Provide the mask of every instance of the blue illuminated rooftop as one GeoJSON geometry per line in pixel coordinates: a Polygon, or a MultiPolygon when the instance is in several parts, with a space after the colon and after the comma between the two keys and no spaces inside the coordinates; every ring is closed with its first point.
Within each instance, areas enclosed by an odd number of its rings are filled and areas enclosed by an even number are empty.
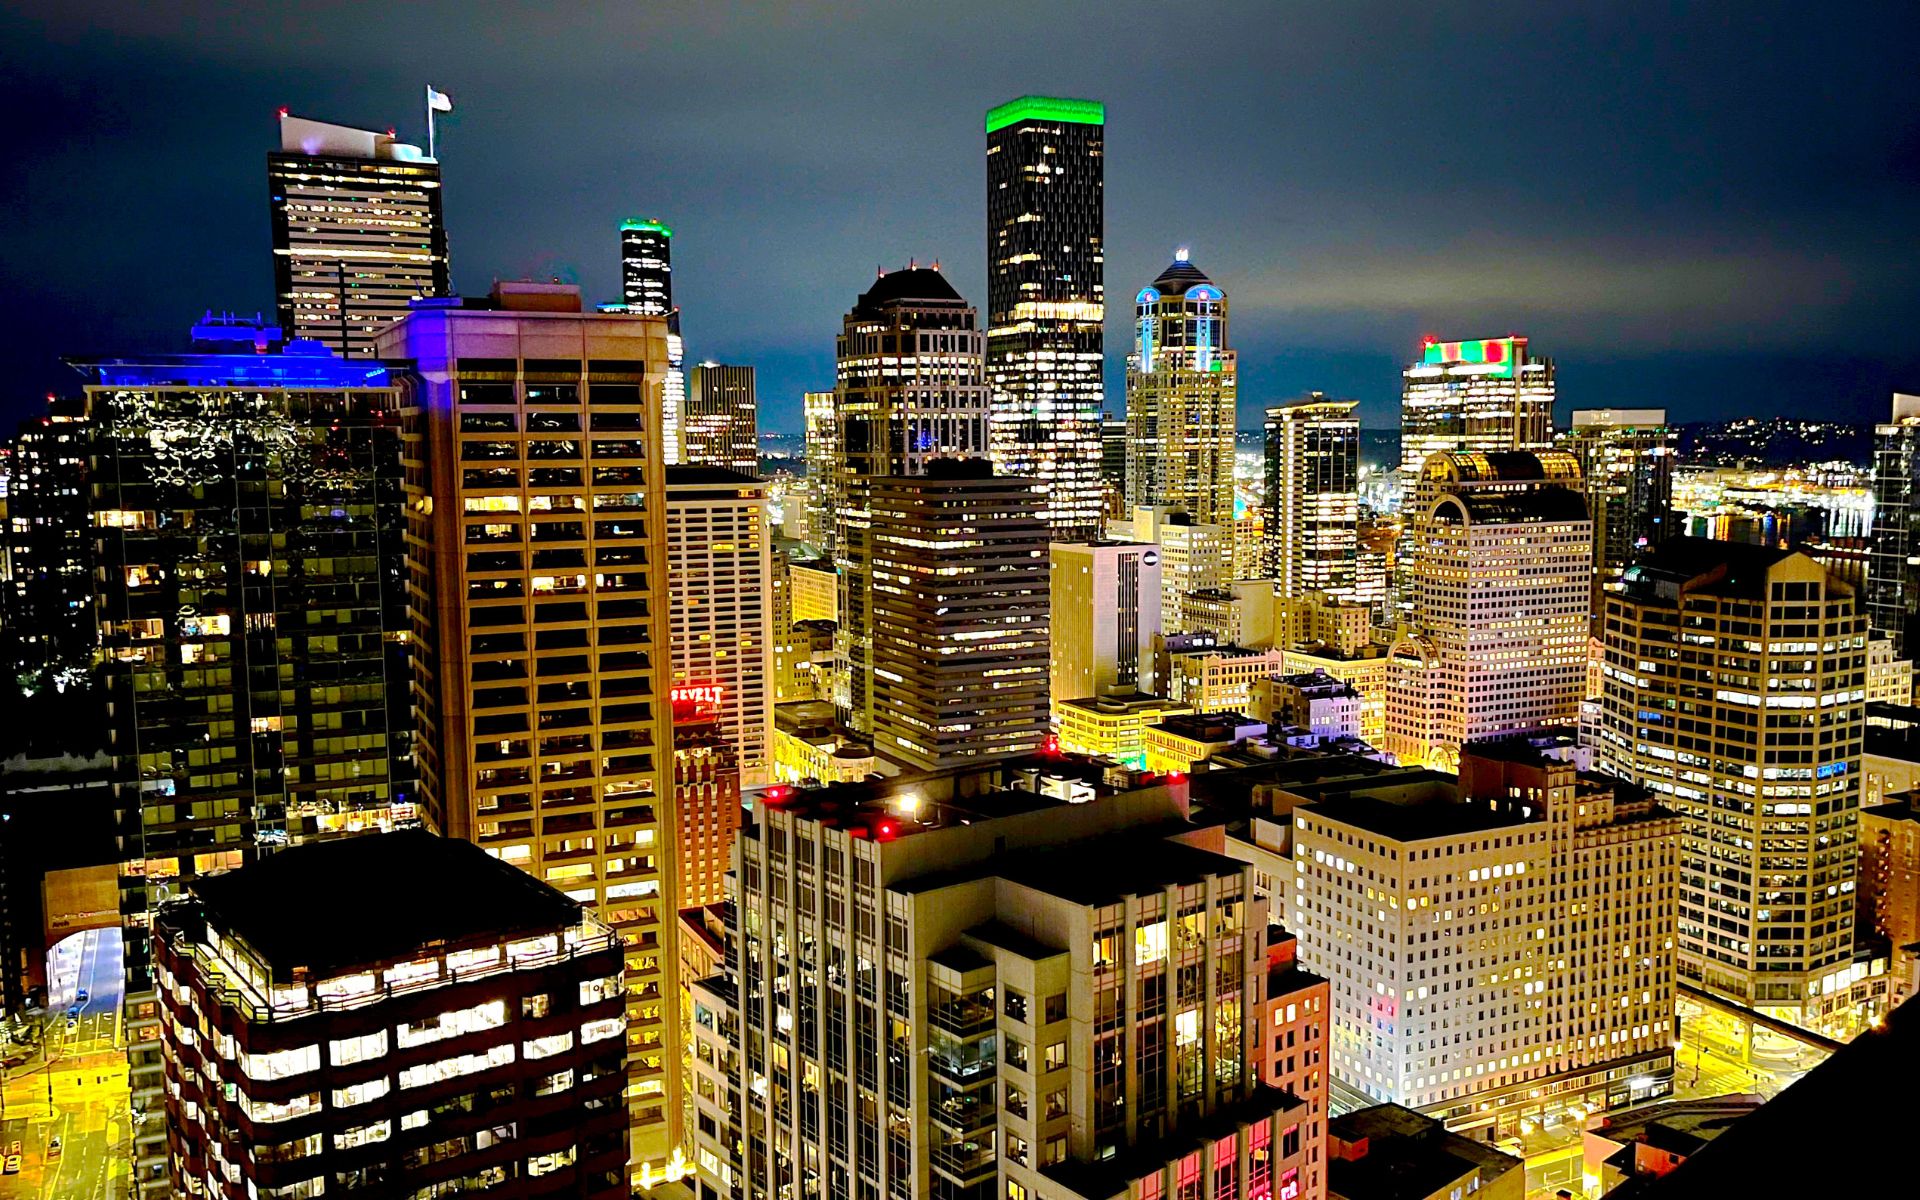
{"type": "Polygon", "coordinates": [[[69,359],[69,364],[96,384],[114,387],[254,387],[284,389],[317,389],[378,388],[390,386],[390,365],[381,361],[345,361],[320,342],[303,339],[284,340],[281,328],[267,324],[257,315],[252,318],[209,312],[192,328],[191,341],[197,352],[176,355],[160,354],[131,358],[69,359]]]}
{"type": "Polygon", "coordinates": [[[389,364],[367,360],[349,361],[326,355],[278,353],[274,354],[191,354],[81,360],[69,360],[70,365],[98,385],[137,388],[170,387],[252,387],[286,389],[315,389],[378,388],[391,386],[389,364]]]}

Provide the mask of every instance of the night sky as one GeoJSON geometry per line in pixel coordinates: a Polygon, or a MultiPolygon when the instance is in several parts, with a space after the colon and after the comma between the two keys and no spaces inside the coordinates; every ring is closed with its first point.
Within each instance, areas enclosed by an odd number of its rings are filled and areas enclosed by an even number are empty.
{"type": "Polygon", "coordinates": [[[272,310],[265,153],[276,144],[275,109],[423,138],[422,89],[429,80],[456,101],[440,139],[456,287],[479,294],[498,276],[573,279],[593,302],[616,296],[619,218],[653,215],[675,227],[676,287],[690,356],[757,365],[764,429],[797,429],[799,392],[832,385],[834,333],[878,266],[936,259],[970,302],[984,303],[984,109],[1025,92],[1088,96],[1107,103],[1108,407],[1119,409],[1132,296],[1182,245],[1229,294],[1244,426],[1263,404],[1315,389],[1358,398],[1370,425],[1397,421],[1398,372],[1426,332],[1458,338],[1521,332],[1559,362],[1561,406],[1667,405],[1677,420],[1783,414],[1883,419],[1890,389],[1920,390],[1920,8],[1907,3],[1291,3],[676,3],[97,3],[9,0],[0,15],[0,110],[9,114],[0,181],[0,417],[28,415],[49,389],[76,387],[59,355],[176,350],[203,309],[272,310]]]}

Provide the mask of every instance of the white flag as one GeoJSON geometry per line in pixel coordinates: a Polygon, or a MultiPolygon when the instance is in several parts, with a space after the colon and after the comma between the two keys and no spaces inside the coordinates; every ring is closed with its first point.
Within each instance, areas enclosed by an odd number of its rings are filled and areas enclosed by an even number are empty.
{"type": "Polygon", "coordinates": [[[428,85],[426,90],[427,104],[430,111],[441,112],[450,112],[453,108],[453,104],[449,96],[428,85]]]}

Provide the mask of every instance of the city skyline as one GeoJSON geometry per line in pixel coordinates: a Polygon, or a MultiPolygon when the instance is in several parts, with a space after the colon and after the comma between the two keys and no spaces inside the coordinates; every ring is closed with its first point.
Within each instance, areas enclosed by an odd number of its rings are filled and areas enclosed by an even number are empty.
{"type": "MultiPolygon", "coordinates": [[[[62,107],[60,137],[29,133],[13,192],[37,237],[9,252],[5,356],[16,382],[0,405],[15,420],[72,383],[54,355],[135,346],[166,353],[175,330],[205,308],[271,311],[266,202],[256,183],[277,107],[424,141],[420,83],[429,78],[460,105],[439,120],[456,291],[480,293],[494,277],[577,278],[590,301],[617,298],[619,264],[602,231],[636,210],[676,226],[690,353],[759,367],[769,430],[798,429],[800,392],[830,379],[836,307],[872,264],[940,258],[969,302],[984,305],[979,112],[1009,96],[1035,91],[1100,98],[1110,107],[1110,260],[1115,279],[1150,278],[1176,244],[1189,243],[1236,300],[1243,428],[1256,427],[1259,408],[1313,390],[1359,399],[1364,425],[1389,425],[1398,368],[1422,338],[1531,333],[1563,363],[1562,408],[1664,403],[1678,420],[1818,409],[1865,421],[1920,369],[1920,356],[1895,347],[1914,314],[1912,251],[1880,231],[1907,224],[1915,202],[1912,140],[1889,115],[1911,110],[1914,83],[1870,60],[1910,37],[1912,14],[1866,15],[1844,39],[1754,10],[1675,12],[1655,30],[1629,17],[1532,17],[1523,44],[1482,91],[1455,84],[1440,63],[1475,46],[1481,25],[1382,6],[1417,53],[1358,45],[1339,11],[1253,25],[1267,6],[1222,11],[1215,70],[1178,85],[1218,110],[1219,125],[1196,153],[1173,106],[1159,105],[1164,19],[1117,11],[1072,25],[1077,44],[1053,54],[1064,15],[923,12],[883,21],[796,16],[716,23],[661,9],[665,31],[618,65],[590,52],[565,87],[533,89],[486,69],[491,45],[429,12],[388,14],[365,26],[366,44],[300,12],[200,39],[191,6],[177,25],[131,14],[82,26],[30,4],[0,24],[5,44],[48,43],[13,73],[17,99],[62,107]],[[152,275],[194,278],[197,285],[78,324],[58,314],[113,292],[118,239],[89,239],[132,185],[164,213],[194,213],[148,247],[152,275]],[[883,112],[861,102],[862,87],[833,81],[896,71],[936,37],[961,52],[1023,30],[1022,48],[978,72],[916,72],[921,90],[883,112]],[[705,48],[724,55],[738,89],[690,79],[629,95],[655,56],[705,48]],[[1200,190],[1157,188],[1153,176],[1172,153],[1194,156],[1218,177],[1200,190]],[[152,155],[190,123],[199,170],[171,180],[152,170],[152,155]],[[1819,171],[1783,172],[1764,147],[1819,145],[1819,171]],[[605,142],[594,132],[645,110],[662,135],[605,142]],[[1630,381],[1651,366],[1662,372],[1657,398],[1630,381]],[[1405,81],[1361,95],[1364,82],[1405,69],[1405,81]],[[769,49],[780,37],[816,49],[814,58],[769,49]],[[795,72],[800,58],[860,69],[795,72]],[[348,82],[336,67],[347,52],[364,56],[348,82]],[[1847,89],[1825,85],[1847,54],[1847,89]],[[1621,66],[1643,95],[1618,90],[1621,66]]],[[[573,32],[533,28],[519,49],[528,67],[577,49],[573,32]]],[[[1127,315],[1108,307],[1108,407],[1118,407],[1127,315]]]]}

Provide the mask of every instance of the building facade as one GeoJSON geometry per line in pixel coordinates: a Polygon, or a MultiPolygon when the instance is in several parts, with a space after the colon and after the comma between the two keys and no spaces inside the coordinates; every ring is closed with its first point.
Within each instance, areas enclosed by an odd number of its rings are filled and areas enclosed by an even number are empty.
{"type": "Polygon", "coordinates": [[[1562,447],[1578,458],[1594,530],[1594,578],[1592,610],[1597,620],[1604,611],[1604,591],[1618,585],[1628,564],[1678,530],[1672,507],[1673,469],[1678,450],[1678,431],[1667,423],[1665,409],[1574,410],[1571,427],[1560,438],[1562,447]]]}
{"type": "Polygon", "coordinates": [[[1237,373],[1235,352],[1228,347],[1228,300],[1224,292],[1189,261],[1183,247],[1170,265],[1135,297],[1135,344],[1127,362],[1127,509],[1160,505],[1189,513],[1197,523],[1232,526],[1234,441],[1237,424],[1237,373]]]}
{"type": "Polygon", "coordinates": [[[1686,982],[1754,1007],[1801,1011],[1816,1003],[1829,977],[1852,962],[1865,693],[1866,621],[1853,595],[1804,554],[1700,539],[1673,539],[1627,573],[1624,592],[1607,596],[1599,752],[1608,770],[1644,786],[1682,815],[1677,970],[1686,982]]]}
{"type": "Polygon", "coordinates": [[[925,475],[881,477],[868,481],[871,506],[873,738],[876,752],[910,766],[930,770],[1037,749],[1048,725],[1049,615],[1047,543],[1033,482],[995,475],[985,460],[935,460],[925,475]]]}
{"type": "Polygon", "coordinates": [[[688,396],[679,308],[674,304],[671,254],[673,230],[656,219],[630,218],[621,222],[622,276],[622,302],[611,309],[635,315],[664,317],[667,323],[667,366],[658,419],[666,464],[682,463],[683,417],[688,396]]]}
{"type": "Polygon", "coordinates": [[[992,458],[999,472],[1038,480],[1051,540],[1080,541],[1101,536],[1102,502],[1100,472],[1103,400],[1104,242],[1104,105],[1094,101],[1027,96],[989,110],[986,117],[988,299],[986,373],[993,397],[992,458]]]}
{"type": "Polygon", "coordinates": [[[380,331],[406,315],[412,299],[449,294],[450,277],[439,164],[391,135],[295,117],[281,110],[280,149],[267,158],[279,323],[285,337],[315,340],[348,359],[371,357],[380,331]]]}
{"type": "Polygon", "coordinates": [[[1390,659],[1386,746],[1402,762],[1451,769],[1466,742],[1510,733],[1576,724],[1586,688],[1592,536],[1576,462],[1563,452],[1439,453],[1426,460],[1416,492],[1413,632],[1400,639],[1390,659]]]}
{"type": "Polygon", "coordinates": [[[1873,505],[1868,574],[1864,605],[1873,627],[1893,640],[1898,658],[1912,657],[1910,639],[1920,607],[1920,567],[1910,561],[1920,553],[1920,395],[1894,394],[1889,422],[1876,425],[1872,475],[1873,505]]]}
{"type": "Polygon", "coordinates": [[[985,338],[976,314],[936,269],[911,267],[881,275],[848,313],[838,344],[832,493],[834,517],[833,556],[840,580],[834,697],[845,724],[862,733],[873,730],[873,659],[870,487],[875,478],[919,476],[938,458],[983,458],[988,446],[989,393],[983,370],[985,338]]]}
{"type": "Polygon", "coordinates": [[[1184,811],[1184,790],[1095,788],[1078,804],[1031,791],[1030,769],[1014,773],[931,776],[906,783],[803,792],[765,808],[742,840],[734,975],[705,986],[716,1059],[742,1063],[737,1141],[701,1139],[702,1183],[754,1200],[786,1195],[1160,1200],[1197,1195],[1230,1200],[1297,1194],[1306,1162],[1305,1103],[1257,1081],[1253,1023],[1264,996],[1263,912],[1242,862],[1165,836],[1184,811]]]}
{"type": "Polygon", "coordinates": [[[1183,511],[1157,506],[1134,509],[1131,522],[1109,522],[1109,537],[1154,545],[1160,549],[1162,593],[1162,627],[1169,632],[1192,632],[1194,612],[1190,597],[1203,593],[1213,594],[1228,590],[1232,582],[1233,535],[1231,526],[1201,522],[1183,511]]]}
{"type": "Polygon", "coordinates": [[[1463,757],[1459,780],[1433,772],[1302,787],[1293,813],[1295,894],[1289,905],[1305,967],[1329,976],[1334,1020],[1331,1055],[1336,1097],[1345,1107],[1380,1101],[1404,1104],[1464,1129],[1493,1124],[1495,1137],[1571,1115],[1639,1103],[1671,1089],[1675,976],[1672,937],[1676,890],[1677,821],[1642,793],[1577,769],[1525,741],[1484,743],[1463,757]]]}
{"type": "Polygon", "coordinates": [[[671,687],[666,486],[657,413],[667,365],[665,318],[584,311],[572,286],[501,283],[487,299],[424,303],[381,338],[381,357],[413,361],[403,397],[409,600],[417,649],[413,681],[422,793],[445,817],[445,827],[583,902],[626,944],[628,1082],[634,1163],[664,1163],[675,1146],[680,1109],[672,938],[676,832],[671,802],[671,687]]]}
{"type": "Polygon", "coordinates": [[[1317,394],[1307,400],[1267,409],[1265,427],[1265,572],[1281,597],[1298,597],[1315,590],[1341,600],[1355,595],[1357,580],[1359,500],[1359,424],[1356,401],[1329,401],[1317,394]]]}
{"type": "Polygon", "coordinates": [[[5,633],[6,667],[12,677],[32,677],[44,688],[47,676],[74,675],[89,668],[97,638],[93,599],[93,541],[87,481],[90,427],[79,399],[51,400],[45,413],[22,422],[0,467],[4,468],[4,593],[0,597],[0,630],[5,633]]]}
{"type": "Polygon", "coordinates": [[[1162,631],[1160,549],[1150,544],[1105,541],[1089,543],[1053,543],[1050,548],[1050,691],[1056,711],[1063,701],[1100,696],[1107,689],[1148,692],[1155,690],[1153,641],[1162,631]]]}
{"type": "Polygon", "coordinates": [[[804,539],[821,552],[831,552],[834,529],[834,503],[832,494],[837,437],[835,431],[836,409],[836,393],[832,391],[811,391],[803,393],[803,451],[806,468],[805,500],[806,508],[804,539]]]}
{"type": "Polygon", "coordinates": [[[692,700],[711,710],[736,753],[740,787],[753,791],[770,781],[770,743],[774,697],[774,607],[771,540],[767,516],[767,485],[758,477],[723,468],[680,465],[666,469],[667,578],[671,605],[668,621],[671,643],[673,698],[692,700]]]}
{"type": "Polygon", "coordinates": [[[699,699],[674,701],[674,803],[677,835],[678,891],[673,904],[679,912],[721,904],[726,900],[725,877],[731,865],[731,852],[742,818],[741,774],[738,751],[719,712],[699,699]]]}
{"type": "Polygon", "coordinates": [[[684,465],[718,467],[758,478],[760,471],[755,374],[753,367],[704,362],[692,368],[681,424],[681,451],[679,462],[684,465]]]}
{"type": "Polygon", "coordinates": [[[201,1197],[312,1196],[368,1188],[384,1195],[627,1196],[623,976],[619,938],[566,897],[463,842],[412,831],[301,847],[190,884],[191,898],[162,910],[154,924],[163,1010],[158,1047],[165,1064],[169,1194],[201,1197]]]}
{"type": "Polygon", "coordinates": [[[1428,340],[1423,346],[1421,359],[1404,369],[1401,421],[1401,472],[1410,481],[1432,454],[1446,452],[1495,452],[1513,450],[1544,450],[1551,447],[1555,381],[1553,361],[1533,356],[1526,337],[1515,337],[1447,342],[1428,340]]]}

